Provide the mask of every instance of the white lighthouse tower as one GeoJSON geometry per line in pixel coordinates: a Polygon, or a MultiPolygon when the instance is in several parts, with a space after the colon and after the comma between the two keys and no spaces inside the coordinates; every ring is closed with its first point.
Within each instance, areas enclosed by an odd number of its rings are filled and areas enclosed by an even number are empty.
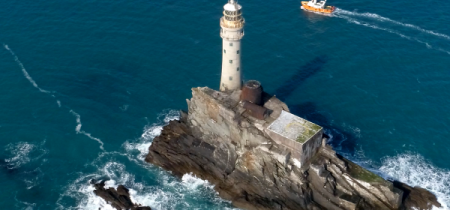
{"type": "Polygon", "coordinates": [[[244,35],[243,27],[245,22],[242,16],[242,6],[238,4],[237,0],[228,0],[228,3],[224,7],[224,16],[220,19],[220,23],[221,29],[220,34],[223,40],[223,48],[222,53],[223,57],[222,64],[222,70],[220,88],[221,91],[231,91],[241,89],[242,82],[241,77],[241,40],[244,35]]]}

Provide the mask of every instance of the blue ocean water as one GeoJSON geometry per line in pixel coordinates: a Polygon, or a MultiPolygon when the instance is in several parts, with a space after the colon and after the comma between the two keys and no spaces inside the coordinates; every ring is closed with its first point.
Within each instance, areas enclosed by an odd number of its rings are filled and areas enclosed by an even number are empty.
{"type": "MultiPolygon", "coordinates": [[[[153,1],[105,1],[101,0],[79,1],[58,0],[34,1],[0,1],[0,69],[0,165],[0,209],[112,209],[94,195],[89,184],[89,179],[109,179],[108,186],[124,184],[131,189],[133,200],[156,209],[232,209],[231,204],[219,198],[209,183],[187,174],[180,180],[162,170],[143,161],[152,140],[169,120],[178,118],[177,110],[186,108],[185,98],[190,98],[190,87],[202,86],[218,88],[221,68],[221,39],[219,35],[219,21],[225,1],[206,1],[202,0],[180,1],[169,0],[153,1]]],[[[323,126],[331,137],[330,143],[339,153],[385,177],[424,187],[435,193],[445,209],[450,209],[450,147],[448,143],[450,120],[450,26],[450,1],[410,0],[387,1],[363,0],[330,0],[329,4],[338,8],[334,16],[324,16],[299,10],[300,1],[270,1],[242,0],[246,24],[242,53],[244,79],[259,79],[267,92],[275,94],[287,102],[293,112],[323,126]]]]}

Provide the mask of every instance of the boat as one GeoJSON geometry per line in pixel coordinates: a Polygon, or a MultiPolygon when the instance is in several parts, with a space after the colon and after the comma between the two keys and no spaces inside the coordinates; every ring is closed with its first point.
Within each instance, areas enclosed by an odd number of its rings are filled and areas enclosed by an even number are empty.
{"type": "Polygon", "coordinates": [[[303,9],[307,11],[315,12],[319,13],[330,14],[334,12],[335,8],[334,6],[326,6],[326,1],[328,0],[317,1],[319,0],[312,0],[308,1],[301,1],[302,7],[301,5],[301,9],[303,9]]]}

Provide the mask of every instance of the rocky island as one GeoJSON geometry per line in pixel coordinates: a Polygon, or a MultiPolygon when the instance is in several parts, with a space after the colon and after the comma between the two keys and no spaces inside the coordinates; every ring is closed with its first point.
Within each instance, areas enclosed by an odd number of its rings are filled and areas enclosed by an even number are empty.
{"type": "Polygon", "coordinates": [[[206,87],[192,88],[192,99],[187,100],[188,112],[181,111],[181,118],[171,122],[163,128],[161,134],[154,139],[145,160],[150,163],[172,172],[176,176],[192,173],[201,179],[208,180],[221,197],[232,202],[234,206],[244,209],[279,210],[378,210],[417,209],[426,210],[441,206],[433,193],[419,187],[412,187],[400,182],[386,180],[339,155],[326,143],[328,138],[321,126],[290,113],[288,106],[276,97],[265,92],[258,81],[250,80],[242,86],[241,53],[241,41],[244,35],[245,20],[242,15],[242,6],[235,0],[229,0],[224,7],[223,16],[220,20],[220,35],[223,41],[222,56],[222,71],[219,91],[206,87]]]}
{"type": "Polygon", "coordinates": [[[343,210],[358,209],[371,209],[375,210],[388,209],[430,209],[441,206],[434,195],[421,187],[412,187],[400,182],[386,180],[337,154],[326,142],[327,138],[320,126],[291,114],[287,105],[275,97],[264,92],[257,81],[249,81],[240,89],[232,91],[217,91],[206,87],[192,88],[192,99],[187,100],[188,112],[181,112],[181,119],[172,121],[164,127],[160,136],[155,137],[145,161],[159,166],[177,176],[192,173],[198,177],[209,181],[222,198],[232,201],[233,206],[244,209],[310,210],[329,209],[343,210]]]}

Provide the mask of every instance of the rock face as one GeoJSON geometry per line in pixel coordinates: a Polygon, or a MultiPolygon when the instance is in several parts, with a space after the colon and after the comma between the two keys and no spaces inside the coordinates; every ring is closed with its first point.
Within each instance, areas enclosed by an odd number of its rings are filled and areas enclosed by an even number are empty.
{"type": "Polygon", "coordinates": [[[440,203],[437,200],[435,196],[427,190],[419,187],[412,187],[400,182],[394,181],[394,186],[404,191],[404,197],[403,195],[404,202],[402,208],[402,210],[413,209],[418,209],[422,210],[427,209],[432,209],[433,206],[440,207],[441,207],[440,203]]]}
{"type": "Polygon", "coordinates": [[[121,185],[118,186],[117,190],[113,188],[105,189],[104,187],[105,185],[103,180],[102,182],[93,184],[95,188],[94,193],[98,196],[105,200],[108,203],[114,208],[118,210],[151,210],[151,208],[149,207],[142,207],[133,203],[130,198],[129,192],[128,189],[121,185]]]}
{"type": "Polygon", "coordinates": [[[244,209],[312,210],[327,209],[362,209],[366,210],[399,209],[431,209],[432,205],[439,206],[435,196],[428,191],[418,188],[413,188],[402,183],[398,184],[387,181],[338,155],[327,145],[323,143],[314,156],[305,163],[301,164],[290,155],[295,152],[289,147],[274,140],[265,132],[265,128],[279,116],[282,111],[289,111],[288,107],[276,98],[264,95],[264,107],[271,110],[270,116],[265,120],[258,120],[247,113],[239,104],[239,91],[228,94],[205,88],[192,88],[193,97],[188,101],[189,113],[183,113],[180,121],[171,121],[162,131],[161,135],[155,138],[149,150],[146,161],[159,166],[178,176],[191,172],[215,185],[215,189],[222,198],[232,201],[235,206],[244,209]]]}

